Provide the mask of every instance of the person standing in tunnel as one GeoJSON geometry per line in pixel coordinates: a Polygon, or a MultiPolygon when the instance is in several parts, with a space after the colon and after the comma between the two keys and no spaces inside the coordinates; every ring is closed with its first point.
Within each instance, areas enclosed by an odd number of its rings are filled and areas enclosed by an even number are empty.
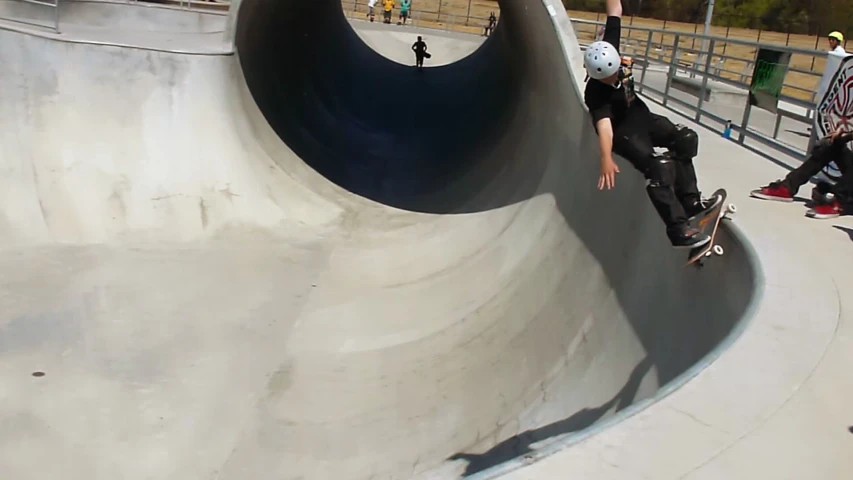
{"type": "Polygon", "coordinates": [[[427,51],[427,44],[423,40],[421,36],[418,36],[416,42],[412,46],[412,50],[414,51],[416,59],[416,66],[420,72],[423,68],[424,58],[430,58],[431,56],[427,51]]]}
{"type": "Polygon", "coordinates": [[[492,11],[489,16],[487,25],[484,29],[484,33],[483,36],[489,36],[493,31],[495,27],[497,22],[497,18],[494,11],[492,11]]]}
{"type": "Polygon", "coordinates": [[[585,53],[585,66],[590,79],[585,87],[584,100],[599,138],[600,162],[599,190],[614,188],[619,169],[612,156],[614,152],[624,157],[645,176],[647,194],[666,227],[667,236],[675,248],[692,248],[705,245],[711,237],[690,225],[691,219],[701,212],[718,204],[722,199],[718,197],[708,200],[703,200],[698,189],[693,159],[698,152],[698,133],[686,126],[673,124],[668,118],[652,113],[646,104],[636,95],[631,70],[632,60],[619,54],[622,9],[621,0],[606,0],[607,16],[603,38],[589,45],[585,53]],[[654,147],[668,148],[670,154],[660,155],[655,152],[654,147]]]}

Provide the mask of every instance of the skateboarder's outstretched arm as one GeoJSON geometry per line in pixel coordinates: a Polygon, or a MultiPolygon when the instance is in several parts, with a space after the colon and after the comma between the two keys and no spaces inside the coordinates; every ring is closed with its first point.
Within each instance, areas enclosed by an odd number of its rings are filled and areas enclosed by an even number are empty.
{"type": "Polygon", "coordinates": [[[623,11],[621,0],[606,0],[606,12],[608,17],[612,16],[621,18],[623,11]]]}
{"type": "MultiPolygon", "coordinates": [[[[593,116],[599,137],[599,143],[601,170],[598,185],[599,190],[604,188],[611,189],[615,187],[615,176],[620,171],[612,157],[613,137],[613,130],[610,116],[610,104],[602,104],[593,106],[590,110],[593,116]]],[[[606,0],[606,14],[608,18],[605,28],[603,40],[610,43],[618,50],[621,36],[621,22],[610,20],[611,17],[621,18],[623,11],[621,0],[606,0]]]]}

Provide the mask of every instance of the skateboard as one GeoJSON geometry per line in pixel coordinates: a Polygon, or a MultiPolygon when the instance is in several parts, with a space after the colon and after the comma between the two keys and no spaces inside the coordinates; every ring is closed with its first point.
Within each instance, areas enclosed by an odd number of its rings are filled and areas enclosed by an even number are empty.
{"type": "Polygon", "coordinates": [[[711,240],[704,245],[691,249],[685,266],[692,265],[699,267],[704,266],[704,261],[713,254],[719,256],[724,255],[724,250],[722,246],[716,243],[716,235],[721,221],[725,218],[730,219],[736,212],[736,206],[730,203],[726,205],[727,194],[726,190],[721,188],[714,192],[713,196],[718,196],[722,197],[720,201],[716,206],[697,215],[694,220],[696,228],[705,233],[709,233],[711,240]]]}

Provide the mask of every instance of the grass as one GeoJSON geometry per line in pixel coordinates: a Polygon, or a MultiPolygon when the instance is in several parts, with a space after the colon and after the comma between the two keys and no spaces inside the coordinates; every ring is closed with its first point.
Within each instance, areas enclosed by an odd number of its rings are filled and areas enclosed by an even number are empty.
{"type": "MultiPolygon", "coordinates": [[[[416,22],[421,26],[445,29],[474,34],[482,34],[490,12],[494,11],[499,17],[499,8],[496,0],[417,0],[413,0],[413,7],[417,12],[416,22]]],[[[658,54],[661,61],[670,62],[675,33],[702,33],[702,25],[626,16],[623,20],[623,36],[628,38],[628,52],[635,55],[644,53],[648,32],[633,30],[629,26],[663,29],[673,33],[654,34],[652,38],[653,47],[661,47],[658,54]]],[[[805,101],[812,101],[825,64],[824,58],[803,54],[793,54],[790,63],[790,67],[807,73],[791,71],[786,76],[782,94],[805,101]]],[[[825,39],[811,36],[738,28],[711,26],[710,34],[735,40],[758,41],[768,45],[784,45],[805,49],[829,50],[825,39]]],[[[751,79],[752,61],[756,52],[755,47],[728,42],[717,42],[714,48],[712,60],[720,69],[718,75],[736,82],[748,84],[751,79]],[[721,55],[726,56],[724,64],[718,65],[721,55]]],[[[696,58],[695,54],[681,49],[701,49],[701,41],[681,37],[679,43],[679,63],[683,65],[692,63],[696,58]]],[[[349,16],[362,17],[367,13],[366,0],[341,0],[349,16]]],[[[594,26],[575,23],[576,34],[582,42],[593,40],[595,31],[594,26]]],[[[586,12],[569,10],[568,14],[572,18],[603,21],[605,17],[602,12],[586,12]]],[[[377,17],[381,17],[381,9],[377,8],[377,17]]]]}

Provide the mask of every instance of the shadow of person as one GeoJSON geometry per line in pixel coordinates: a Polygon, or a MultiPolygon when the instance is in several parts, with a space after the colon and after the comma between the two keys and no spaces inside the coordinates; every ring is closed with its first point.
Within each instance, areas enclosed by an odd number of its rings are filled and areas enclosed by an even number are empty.
{"type": "Polygon", "coordinates": [[[601,405],[593,408],[585,408],[566,418],[536,429],[528,430],[503,441],[486,452],[479,454],[456,453],[447,460],[464,460],[468,462],[464,475],[468,476],[517,457],[533,452],[531,445],[553,437],[580,431],[590,427],[606,415],[613,408],[615,414],[633,404],[643,378],[651,369],[653,365],[651,358],[647,356],[633,370],[624,386],[613,398],[601,405]]]}

